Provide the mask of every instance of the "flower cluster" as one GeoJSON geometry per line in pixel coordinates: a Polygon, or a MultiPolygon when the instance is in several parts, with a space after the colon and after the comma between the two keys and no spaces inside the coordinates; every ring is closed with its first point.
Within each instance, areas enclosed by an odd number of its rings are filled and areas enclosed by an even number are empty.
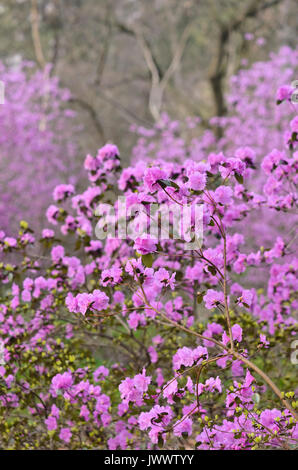
{"type": "MultiPolygon", "coordinates": [[[[155,449],[166,444],[168,448],[231,449],[294,448],[298,435],[294,374],[288,355],[294,337],[298,262],[294,255],[295,237],[290,227],[283,229],[284,215],[291,215],[297,203],[297,120],[290,115],[284,149],[257,145],[257,137],[252,147],[237,145],[226,152],[227,142],[220,141],[216,153],[202,146],[195,159],[196,145],[186,154],[178,142],[166,153],[176,157],[168,160],[160,149],[151,165],[145,159],[125,169],[121,168],[118,148],[110,143],[100,149],[95,157],[88,155],[84,164],[90,185],[78,195],[72,183],[59,185],[53,191],[54,203],[47,210],[47,221],[53,228],[44,227],[41,237],[34,235],[27,222],[21,220],[18,235],[14,237],[0,230],[0,339],[3,346],[0,369],[0,442],[2,448],[27,449],[41,448],[96,449],[155,449]],[[175,236],[175,217],[169,217],[170,236],[166,238],[137,236],[96,238],[96,227],[103,227],[113,216],[97,209],[99,201],[105,203],[110,188],[125,196],[129,210],[137,203],[139,210],[128,212],[129,221],[138,227],[151,202],[171,214],[177,207],[203,205],[203,243],[191,250],[185,250],[184,240],[175,236]],[[248,229],[260,220],[260,212],[264,213],[262,229],[266,234],[261,245],[248,229]],[[280,233],[271,232],[272,213],[280,233]]],[[[283,88],[278,90],[279,109],[288,105],[288,92],[283,88]]],[[[249,134],[251,115],[243,136],[243,143],[249,134]]],[[[262,79],[258,65],[250,73],[262,79]]],[[[285,63],[278,54],[273,61],[285,63]]],[[[234,79],[236,89],[242,81],[234,79]]],[[[111,208],[119,210],[117,200],[111,208]]]]}

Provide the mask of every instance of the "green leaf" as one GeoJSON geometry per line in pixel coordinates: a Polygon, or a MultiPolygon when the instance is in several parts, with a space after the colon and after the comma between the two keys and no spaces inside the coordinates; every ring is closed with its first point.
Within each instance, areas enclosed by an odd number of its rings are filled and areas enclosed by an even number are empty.
{"type": "Polygon", "coordinates": [[[6,264],[5,266],[5,270],[9,272],[13,272],[14,271],[14,267],[10,264],[6,264]]]}
{"type": "Polygon", "coordinates": [[[201,191],[197,190],[193,190],[191,191],[192,193],[193,194],[198,196],[204,193],[204,191],[200,190],[201,191]]]}
{"type": "Polygon", "coordinates": [[[198,304],[202,303],[204,294],[205,294],[205,291],[201,292],[198,292],[197,295],[197,302],[198,304]]]}
{"type": "Polygon", "coordinates": [[[172,187],[178,190],[180,189],[178,185],[174,182],[169,180],[161,179],[160,179],[156,181],[164,190],[167,187],[172,187]]]}
{"type": "Polygon", "coordinates": [[[243,176],[237,173],[235,173],[235,177],[238,183],[243,184],[243,176]]]}
{"type": "Polygon", "coordinates": [[[153,263],[153,258],[152,254],[148,253],[150,254],[142,255],[142,261],[143,265],[149,268],[151,268],[153,263]]]}
{"type": "Polygon", "coordinates": [[[23,220],[20,221],[20,226],[21,228],[26,230],[27,229],[29,225],[27,224],[29,223],[23,220]]]}
{"type": "Polygon", "coordinates": [[[208,266],[208,271],[214,276],[216,275],[217,271],[215,267],[213,266],[208,266]]]}
{"type": "Polygon", "coordinates": [[[150,406],[154,406],[155,402],[156,401],[152,398],[145,398],[144,400],[146,404],[150,406]]]}
{"type": "Polygon", "coordinates": [[[161,448],[163,447],[164,443],[163,439],[161,434],[158,434],[158,447],[161,448]]]}
{"type": "Polygon", "coordinates": [[[80,238],[78,238],[75,245],[75,251],[78,251],[81,247],[82,243],[80,238]]]}

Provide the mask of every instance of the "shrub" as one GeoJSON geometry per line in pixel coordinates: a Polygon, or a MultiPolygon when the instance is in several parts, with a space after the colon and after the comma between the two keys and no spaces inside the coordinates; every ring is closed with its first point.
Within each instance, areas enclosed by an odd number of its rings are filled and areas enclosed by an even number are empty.
{"type": "MultiPolygon", "coordinates": [[[[87,156],[85,162],[90,184],[82,194],[76,194],[73,185],[59,185],[54,192],[54,202],[47,211],[48,220],[61,234],[46,227],[38,240],[26,222],[22,220],[17,238],[0,235],[1,265],[0,333],[3,343],[0,389],[0,439],[2,448],[23,449],[76,449],[175,448],[223,449],[294,448],[298,435],[293,366],[290,361],[291,346],[294,338],[297,280],[297,260],[293,256],[293,235],[290,231],[285,239],[279,236],[252,252],[237,227],[259,208],[290,215],[298,202],[293,187],[297,181],[297,118],[291,120],[285,152],[273,150],[264,157],[261,167],[266,182],[261,194],[247,188],[257,170],[249,147],[229,157],[222,153],[206,155],[206,161],[185,160],[181,162],[157,161],[148,166],[144,161],[122,170],[117,147],[109,144],[100,149],[95,157],[87,156]],[[204,242],[186,250],[184,238],[175,236],[177,229],[175,216],[169,216],[171,229],[169,238],[142,236],[148,222],[148,211],[154,202],[164,214],[186,206],[203,205],[204,242]],[[120,238],[121,200],[115,198],[117,194],[125,196],[131,237],[120,238]],[[115,215],[117,220],[115,235],[99,241],[94,235],[110,228],[115,215]],[[254,285],[254,273],[262,271],[262,285],[254,285]]],[[[194,242],[198,233],[192,229],[196,221],[194,216],[187,227],[187,242],[194,242]]]]}

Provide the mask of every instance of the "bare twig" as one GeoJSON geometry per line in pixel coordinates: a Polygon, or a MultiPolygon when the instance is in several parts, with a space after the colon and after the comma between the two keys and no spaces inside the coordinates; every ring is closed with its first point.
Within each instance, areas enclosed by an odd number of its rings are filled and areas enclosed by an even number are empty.
{"type": "Polygon", "coordinates": [[[31,14],[30,18],[31,22],[31,31],[34,48],[36,58],[39,65],[41,69],[44,69],[46,65],[46,60],[45,60],[42,48],[39,30],[39,20],[38,5],[37,0],[31,0],[31,14]]]}

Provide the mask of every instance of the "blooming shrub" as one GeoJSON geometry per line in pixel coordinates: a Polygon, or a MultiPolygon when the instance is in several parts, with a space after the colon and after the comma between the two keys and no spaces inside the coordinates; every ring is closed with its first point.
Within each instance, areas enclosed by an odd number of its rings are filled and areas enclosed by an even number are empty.
{"type": "Polygon", "coordinates": [[[261,167],[265,183],[261,193],[247,188],[257,171],[249,150],[236,152],[234,156],[206,154],[203,162],[190,159],[180,162],[158,160],[149,165],[144,160],[122,170],[117,146],[109,144],[100,149],[95,157],[87,156],[84,164],[91,184],[82,194],[76,194],[72,185],[59,185],[54,192],[54,202],[47,211],[48,222],[56,229],[44,228],[41,238],[36,238],[26,221],[22,221],[16,239],[0,232],[1,266],[0,336],[4,346],[0,377],[0,440],[2,448],[25,449],[39,448],[102,449],[186,448],[221,449],[295,448],[298,436],[293,365],[290,361],[290,349],[295,333],[295,320],[298,260],[294,256],[294,235],[289,231],[285,239],[280,236],[254,251],[249,250],[245,236],[236,228],[259,208],[291,215],[297,204],[297,138],[296,121],[291,118],[286,148],[282,153],[274,149],[265,155],[261,167]],[[175,237],[175,219],[170,217],[171,233],[168,238],[145,238],[139,229],[147,218],[150,203],[158,203],[161,210],[203,204],[204,244],[185,250],[185,240],[175,237]],[[131,236],[119,237],[120,203],[112,197],[117,193],[125,196],[131,236]],[[99,241],[94,234],[103,231],[118,216],[114,236],[99,241]],[[263,272],[262,285],[254,284],[254,272],[263,272]]]}
{"type": "Polygon", "coordinates": [[[75,129],[73,121],[74,112],[67,107],[70,94],[68,90],[61,88],[57,78],[50,76],[50,66],[44,71],[37,71],[33,63],[23,62],[17,66],[9,67],[0,62],[0,76],[5,86],[5,101],[0,107],[0,227],[11,233],[17,229],[18,222],[22,217],[30,218],[35,228],[40,228],[44,213],[51,200],[51,194],[55,186],[62,180],[73,183],[78,181],[78,174],[74,159],[76,151],[75,136],[75,129]]]}
{"type": "MultiPolygon", "coordinates": [[[[283,155],[284,147],[291,137],[292,129],[289,129],[289,106],[294,111],[292,103],[287,106],[280,106],[281,102],[290,97],[293,91],[291,84],[297,77],[298,51],[284,45],[278,52],[270,54],[269,60],[255,63],[250,67],[243,66],[238,73],[230,77],[230,86],[226,98],[228,114],[222,117],[212,117],[207,124],[198,117],[188,117],[184,121],[172,120],[167,114],[163,114],[162,119],[151,129],[133,125],[132,129],[138,136],[137,142],[132,151],[134,165],[138,168],[138,162],[160,161],[161,166],[166,161],[184,162],[188,158],[198,162],[204,161],[207,155],[212,169],[218,167],[223,154],[228,157],[236,157],[257,170],[265,155],[270,155],[266,161],[270,163],[275,153],[278,160],[283,155]],[[220,128],[222,136],[218,139],[215,128],[220,128]]],[[[259,246],[270,242],[279,235],[286,235],[288,231],[288,218],[286,214],[277,218],[275,210],[264,210],[261,206],[246,217],[244,224],[239,224],[239,231],[245,235],[250,248],[255,250],[259,246]],[[269,228],[264,230],[264,224],[269,228]]],[[[246,179],[246,189],[261,193],[265,185],[267,194],[273,191],[272,180],[267,181],[266,171],[255,171],[252,178],[246,179]]],[[[195,174],[193,178],[193,189],[200,188],[204,175],[195,174]]],[[[295,127],[294,119],[291,128],[295,127]]]]}

